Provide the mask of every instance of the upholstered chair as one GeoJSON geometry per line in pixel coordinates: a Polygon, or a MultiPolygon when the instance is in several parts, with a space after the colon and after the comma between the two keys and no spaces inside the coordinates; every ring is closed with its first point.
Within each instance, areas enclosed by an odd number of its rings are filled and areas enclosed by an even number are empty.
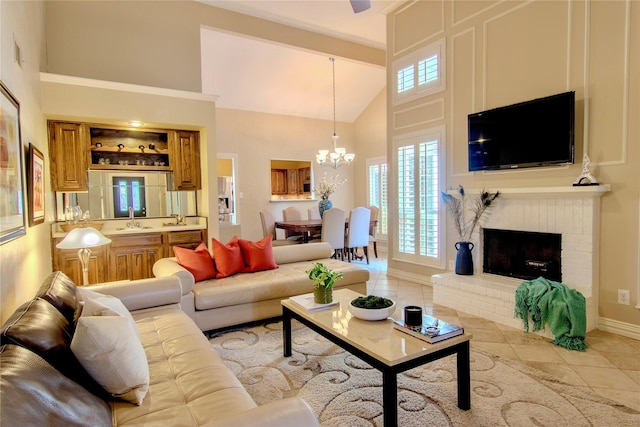
{"type": "Polygon", "coordinates": [[[368,208],[362,207],[356,207],[350,211],[348,231],[345,240],[345,248],[347,255],[347,259],[350,263],[354,259],[358,258],[357,253],[357,248],[362,247],[366,258],[367,264],[369,264],[368,248],[369,238],[370,216],[371,212],[368,208]]]}
{"type": "Polygon", "coordinates": [[[346,213],[344,210],[337,208],[332,208],[324,211],[322,221],[321,241],[329,243],[335,252],[332,257],[338,259],[338,255],[342,261],[344,259],[344,252],[343,252],[345,241],[345,223],[346,213]]]}

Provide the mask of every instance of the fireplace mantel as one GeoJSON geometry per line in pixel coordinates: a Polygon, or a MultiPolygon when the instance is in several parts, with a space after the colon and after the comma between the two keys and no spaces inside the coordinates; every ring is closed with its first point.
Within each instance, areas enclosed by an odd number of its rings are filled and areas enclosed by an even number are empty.
{"type": "MultiPolygon", "coordinates": [[[[567,186],[539,187],[528,187],[514,188],[498,189],[500,193],[500,198],[515,198],[519,199],[530,198],[561,198],[565,199],[570,198],[595,198],[600,197],[611,190],[609,184],[604,185],[567,186]]],[[[465,189],[465,193],[471,195],[480,193],[481,189],[465,189]]],[[[453,195],[458,194],[457,190],[448,190],[447,193],[453,195]]],[[[490,191],[494,191],[492,188],[490,191]]]]}

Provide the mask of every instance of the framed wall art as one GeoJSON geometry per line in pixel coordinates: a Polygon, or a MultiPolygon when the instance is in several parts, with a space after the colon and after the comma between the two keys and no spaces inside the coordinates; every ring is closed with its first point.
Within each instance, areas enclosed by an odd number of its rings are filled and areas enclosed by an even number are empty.
{"type": "Polygon", "coordinates": [[[22,154],[23,150],[21,139],[19,112],[19,103],[4,84],[0,81],[0,90],[1,94],[0,103],[0,245],[26,234],[25,224],[24,191],[22,154]]]}
{"type": "Polygon", "coordinates": [[[33,226],[44,222],[45,211],[44,204],[44,155],[31,143],[29,143],[29,153],[28,176],[27,190],[29,207],[29,226],[33,226]]]}

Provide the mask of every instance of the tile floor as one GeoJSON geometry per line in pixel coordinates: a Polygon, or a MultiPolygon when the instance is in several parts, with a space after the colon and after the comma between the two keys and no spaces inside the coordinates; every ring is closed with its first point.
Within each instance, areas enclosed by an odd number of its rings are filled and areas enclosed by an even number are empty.
{"type": "MultiPolygon", "coordinates": [[[[401,308],[405,305],[421,305],[425,313],[433,315],[462,326],[473,335],[471,346],[494,354],[500,357],[519,361],[553,375],[564,382],[593,391],[605,397],[619,402],[640,412],[640,341],[597,330],[588,333],[586,341],[588,348],[586,352],[571,351],[552,344],[544,337],[500,324],[443,306],[433,304],[433,289],[429,286],[387,276],[386,254],[379,252],[380,259],[373,257],[373,251],[370,251],[370,279],[368,283],[368,293],[393,298],[401,308]]],[[[357,263],[367,266],[364,262],[357,263]]]]}

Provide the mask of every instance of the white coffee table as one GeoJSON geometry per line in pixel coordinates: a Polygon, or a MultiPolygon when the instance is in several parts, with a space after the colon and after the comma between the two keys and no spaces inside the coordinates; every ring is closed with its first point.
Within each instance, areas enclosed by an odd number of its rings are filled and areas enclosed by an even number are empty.
{"type": "MultiPolygon", "coordinates": [[[[284,357],[292,356],[291,333],[291,319],[295,319],[329,340],[382,372],[383,378],[383,409],[384,425],[388,427],[397,425],[397,374],[452,354],[456,354],[457,364],[458,408],[465,410],[470,409],[470,369],[469,342],[471,335],[466,333],[434,344],[430,344],[394,329],[391,320],[367,321],[353,317],[348,310],[348,305],[351,300],[361,295],[347,288],[333,291],[333,299],[340,301],[339,305],[326,310],[309,312],[289,300],[282,300],[283,320],[283,335],[284,357]]],[[[396,311],[396,318],[401,318],[396,311]]]]}

